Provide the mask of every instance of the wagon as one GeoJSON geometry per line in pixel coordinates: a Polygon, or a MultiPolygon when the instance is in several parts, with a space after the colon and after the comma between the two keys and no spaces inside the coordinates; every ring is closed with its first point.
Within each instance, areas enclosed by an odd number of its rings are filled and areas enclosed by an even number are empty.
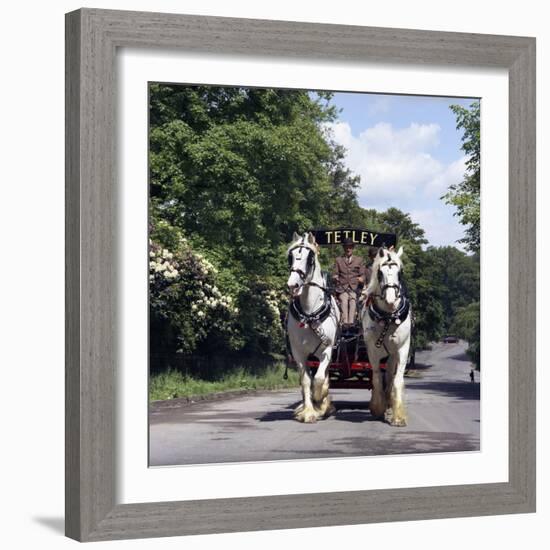
{"type": "MultiPolygon", "coordinates": [[[[346,330],[340,330],[335,345],[333,346],[331,362],[329,367],[330,387],[335,388],[355,388],[372,389],[372,366],[369,361],[367,349],[365,344],[361,322],[362,306],[358,301],[356,317],[354,324],[346,330]]],[[[344,238],[352,238],[356,245],[365,245],[370,247],[395,246],[397,239],[395,234],[384,234],[362,229],[342,228],[344,229],[318,229],[310,231],[315,235],[317,243],[321,246],[339,245],[344,238]]],[[[412,340],[406,369],[413,367],[415,359],[414,346],[414,318],[413,321],[412,340]]],[[[305,363],[314,373],[319,365],[319,359],[314,355],[310,355],[305,363]]],[[[329,275],[325,271],[324,276],[326,286],[334,293],[329,275]]],[[[387,356],[380,363],[381,372],[385,375],[387,356]]],[[[292,366],[294,361],[289,353],[289,361],[292,366]]]]}

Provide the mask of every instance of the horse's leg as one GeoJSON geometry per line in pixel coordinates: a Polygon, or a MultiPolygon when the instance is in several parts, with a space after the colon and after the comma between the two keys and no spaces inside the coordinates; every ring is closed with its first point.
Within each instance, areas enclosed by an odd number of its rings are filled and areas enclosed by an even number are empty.
{"type": "Polygon", "coordinates": [[[386,422],[391,423],[393,417],[392,390],[394,383],[398,357],[396,353],[391,353],[386,364],[385,375],[386,386],[385,389],[385,397],[387,406],[384,414],[384,418],[386,422]]]}
{"type": "Polygon", "coordinates": [[[300,380],[302,391],[302,396],[303,400],[302,404],[297,407],[294,412],[294,416],[296,420],[307,423],[311,423],[317,421],[317,413],[312,403],[311,389],[312,383],[312,379],[309,368],[302,362],[298,363],[300,374],[300,380]]]}
{"type": "Polygon", "coordinates": [[[386,409],[386,399],[383,387],[382,374],[380,368],[380,357],[374,356],[370,359],[372,370],[372,391],[370,404],[369,408],[372,415],[377,418],[383,417],[386,409]]]}
{"type": "Polygon", "coordinates": [[[409,350],[409,341],[397,351],[398,357],[395,374],[393,378],[393,382],[390,389],[390,399],[392,410],[392,415],[389,421],[392,426],[402,427],[407,425],[407,415],[404,400],[404,376],[409,350]]]}
{"type": "Polygon", "coordinates": [[[318,411],[319,418],[327,417],[335,411],[334,407],[332,404],[329,394],[329,368],[328,370],[332,355],[332,347],[328,346],[321,354],[321,360],[313,381],[313,398],[314,404],[318,411]]]}

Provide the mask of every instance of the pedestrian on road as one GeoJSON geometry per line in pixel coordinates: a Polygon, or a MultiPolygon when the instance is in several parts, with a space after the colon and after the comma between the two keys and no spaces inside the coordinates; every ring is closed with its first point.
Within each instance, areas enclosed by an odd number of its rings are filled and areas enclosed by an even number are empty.
{"type": "Polygon", "coordinates": [[[474,381],[474,369],[472,368],[470,372],[470,379],[473,384],[474,381]]]}

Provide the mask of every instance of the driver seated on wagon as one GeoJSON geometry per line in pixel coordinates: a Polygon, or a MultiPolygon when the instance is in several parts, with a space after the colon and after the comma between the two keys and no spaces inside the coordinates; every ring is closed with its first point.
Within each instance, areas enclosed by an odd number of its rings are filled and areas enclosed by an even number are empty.
{"type": "Polygon", "coordinates": [[[357,294],[359,286],[365,285],[370,278],[370,274],[363,258],[353,255],[354,243],[352,239],[346,238],[342,244],[344,252],[343,255],[336,258],[333,269],[332,277],[335,284],[335,290],[340,306],[342,313],[342,329],[347,330],[355,321],[357,302],[357,294]]]}

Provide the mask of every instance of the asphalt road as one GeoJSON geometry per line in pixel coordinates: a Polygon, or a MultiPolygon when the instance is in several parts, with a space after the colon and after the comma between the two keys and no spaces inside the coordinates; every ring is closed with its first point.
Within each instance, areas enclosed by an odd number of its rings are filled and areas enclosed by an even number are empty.
{"type": "Polygon", "coordinates": [[[479,373],[475,372],[475,383],[470,382],[470,363],[465,353],[466,343],[435,344],[432,350],[417,353],[417,367],[412,377],[406,377],[406,396],[409,418],[408,426],[401,428],[392,427],[371,417],[368,407],[371,391],[365,390],[332,389],[331,393],[337,410],[334,416],[313,424],[303,424],[294,420],[292,414],[300,399],[300,390],[257,393],[228,399],[197,403],[155,402],[150,407],[150,466],[256,461],[292,459],[479,450],[480,418],[480,400],[479,373]]]}

